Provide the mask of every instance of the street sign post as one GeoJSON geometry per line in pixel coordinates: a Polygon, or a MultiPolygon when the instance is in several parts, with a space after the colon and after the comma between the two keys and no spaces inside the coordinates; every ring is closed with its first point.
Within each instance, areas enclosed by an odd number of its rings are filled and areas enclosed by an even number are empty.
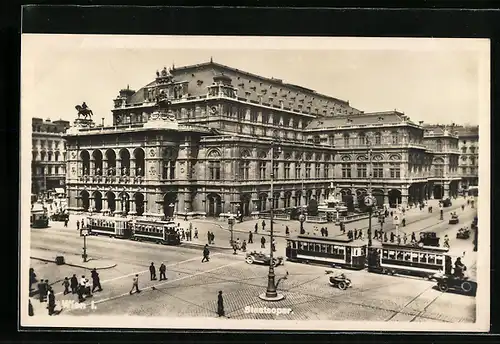
{"type": "Polygon", "coordinates": [[[83,236],[84,240],[83,255],[82,253],[83,262],[87,262],[86,244],[86,238],[89,234],[89,230],[86,228],[82,228],[80,231],[80,236],[83,236]]]}

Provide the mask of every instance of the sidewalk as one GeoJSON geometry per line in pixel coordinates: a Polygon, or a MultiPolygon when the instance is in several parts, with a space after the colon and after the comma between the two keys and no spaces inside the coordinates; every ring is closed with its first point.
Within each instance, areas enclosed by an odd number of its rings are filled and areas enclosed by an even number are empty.
{"type": "Polygon", "coordinates": [[[53,251],[48,251],[40,249],[31,249],[30,254],[30,258],[56,264],[55,263],[56,256],[62,255],[65,261],[64,265],[82,268],[90,270],[94,269],[101,270],[109,269],[118,265],[112,261],[101,259],[93,259],[92,257],[88,257],[87,262],[84,263],[82,257],[76,254],[64,253],[59,254],[53,251]]]}

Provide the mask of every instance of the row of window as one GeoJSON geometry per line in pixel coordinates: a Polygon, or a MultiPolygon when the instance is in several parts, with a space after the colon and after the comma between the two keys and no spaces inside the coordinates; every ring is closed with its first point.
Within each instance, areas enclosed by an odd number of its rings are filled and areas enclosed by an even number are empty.
{"type": "MultiPolygon", "coordinates": [[[[469,147],[469,152],[473,154],[479,153],[478,152],[479,149],[475,147],[469,147]]],[[[462,147],[461,149],[462,153],[467,153],[467,147],[462,147]]]]}
{"type": "Polygon", "coordinates": [[[46,139],[48,140],[42,139],[33,139],[32,142],[32,147],[34,148],[39,147],[43,149],[43,148],[54,149],[59,149],[62,147],[66,150],[66,142],[61,140],[56,140],[46,139]],[[62,141],[62,145],[61,144],[62,141]]]}
{"type": "MultiPolygon", "coordinates": [[[[65,168],[60,166],[45,166],[45,171],[45,175],[50,175],[55,174],[53,175],[65,174],[65,168]]],[[[42,175],[44,174],[44,167],[33,167],[32,170],[32,174],[37,176],[42,175]]]]}
{"type": "Polygon", "coordinates": [[[48,152],[43,151],[39,152],[33,151],[32,154],[32,160],[35,161],[65,161],[66,159],[66,152],[63,152],[62,155],[59,151],[53,152],[50,151],[48,152]],[[37,158],[40,157],[40,159],[37,158]]]}
{"type": "MultiPolygon", "coordinates": [[[[371,176],[374,178],[384,178],[384,171],[383,164],[379,163],[374,163],[372,171],[373,175],[371,176]]],[[[396,179],[401,177],[401,169],[400,164],[392,163],[389,168],[389,172],[390,178],[396,178],[396,179]]],[[[356,164],[356,174],[357,178],[368,178],[367,168],[368,164],[356,164]]],[[[342,178],[352,178],[352,166],[354,165],[348,164],[342,164],[342,178]]]]}
{"type": "Polygon", "coordinates": [[[383,249],[382,252],[382,259],[388,259],[418,263],[433,264],[441,266],[444,260],[444,256],[439,254],[432,254],[416,252],[398,251],[387,250],[383,249]]]}

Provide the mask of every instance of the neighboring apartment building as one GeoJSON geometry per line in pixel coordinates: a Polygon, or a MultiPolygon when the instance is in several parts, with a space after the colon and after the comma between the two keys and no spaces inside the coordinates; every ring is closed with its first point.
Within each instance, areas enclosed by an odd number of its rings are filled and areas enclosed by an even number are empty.
{"type": "Polygon", "coordinates": [[[478,186],[479,170],[479,126],[459,126],[454,129],[458,132],[459,140],[459,149],[460,153],[459,166],[459,174],[461,177],[461,188],[466,189],[470,186],[478,186]]]}
{"type": "Polygon", "coordinates": [[[69,127],[69,121],[59,120],[58,121],[44,120],[40,118],[32,118],[32,194],[41,194],[56,188],[64,188],[66,175],[66,144],[63,135],[69,127]]]}

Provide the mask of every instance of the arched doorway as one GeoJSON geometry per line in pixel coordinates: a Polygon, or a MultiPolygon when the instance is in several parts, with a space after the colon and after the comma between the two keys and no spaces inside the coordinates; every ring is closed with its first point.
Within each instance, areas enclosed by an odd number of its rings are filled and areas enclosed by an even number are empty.
{"type": "Polygon", "coordinates": [[[292,195],[291,191],[286,191],[284,195],[284,207],[286,208],[290,208],[291,206],[291,201],[292,195]]]}
{"type": "Polygon", "coordinates": [[[396,207],[396,204],[401,204],[402,198],[402,194],[400,190],[395,189],[391,189],[388,193],[389,203],[391,207],[396,207]]]}
{"type": "Polygon", "coordinates": [[[249,194],[242,194],[240,197],[241,202],[240,203],[240,211],[243,216],[250,216],[251,214],[250,204],[251,200],[251,195],[249,194]]]}
{"type": "Polygon", "coordinates": [[[88,192],[84,190],[80,192],[81,202],[81,206],[85,212],[89,210],[90,202],[90,196],[88,192]]]}
{"type": "Polygon", "coordinates": [[[341,189],[340,193],[341,193],[342,198],[342,202],[345,203],[346,207],[348,208],[348,212],[353,212],[354,210],[354,200],[351,189],[341,189]]]}
{"type": "Polygon", "coordinates": [[[102,195],[99,191],[95,191],[93,195],[94,199],[95,209],[96,212],[100,212],[102,209],[102,195]]]}
{"type": "Polygon", "coordinates": [[[299,207],[302,206],[302,191],[296,191],[295,194],[295,206],[299,207]]]}
{"type": "Polygon", "coordinates": [[[217,217],[222,211],[222,200],[220,195],[215,193],[210,193],[207,197],[208,208],[207,215],[213,217],[217,217]]]}
{"type": "Polygon", "coordinates": [[[273,209],[278,209],[280,208],[279,205],[280,192],[278,191],[276,192],[274,192],[272,201],[273,203],[273,209]]]}
{"type": "Polygon", "coordinates": [[[141,148],[136,148],[133,153],[135,161],[135,175],[138,176],[144,176],[145,160],[145,154],[143,149],[141,148]]]}
{"type": "Polygon", "coordinates": [[[105,173],[110,176],[112,175],[116,175],[116,155],[114,150],[110,149],[108,149],[105,154],[107,163],[107,170],[105,173]]]}
{"type": "Polygon", "coordinates": [[[443,198],[444,190],[443,186],[440,184],[435,184],[433,188],[433,193],[434,199],[441,199],[443,198]]]}
{"type": "Polygon", "coordinates": [[[130,154],[128,150],[126,149],[121,149],[119,154],[121,161],[121,175],[129,175],[130,169],[130,154]]]}
{"type": "Polygon", "coordinates": [[[142,216],[144,212],[144,195],[141,193],[136,193],[134,196],[135,207],[137,216],[142,216]]]}
{"type": "Polygon", "coordinates": [[[306,205],[308,205],[312,197],[313,193],[313,191],[311,190],[307,190],[306,193],[306,205]]]}
{"type": "Polygon", "coordinates": [[[114,212],[116,209],[116,198],[114,193],[110,191],[108,192],[107,192],[106,196],[108,204],[108,209],[111,211],[109,212],[114,212]]]}
{"type": "Polygon", "coordinates": [[[99,150],[94,150],[92,154],[92,156],[94,160],[94,174],[97,175],[102,175],[103,165],[103,159],[102,152],[99,150]]]}
{"type": "Polygon", "coordinates": [[[121,204],[122,213],[127,214],[130,212],[130,197],[128,193],[124,192],[122,193],[121,193],[119,197],[121,204]]]}
{"type": "Polygon", "coordinates": [[[267,207],[267,200],[268,196],[267,193],[263,193],[259,194],[259,211],[266,211],[267,207]]]}
{"type": "Polygon", "coordinates": [[[384,191],[380,189],[374,189],[372,192],[372,196],[376,199],[376,203],[377,207],[382,207],[384,204],[384,191]]]}
{"type": "Polygon", "coordinates": [[[82,162],[82,174],[85,175],[89,175],[90,173],[90,155],[88,151],[84,150],[82,151],[81,151],[80,155],[82,162]]]}
{"type": "Polygon", "coordinates": [[[174,218],[175,206],[177,202],[177,197],[175,193],[171,192],[164,194],[163,203],[163,211],[164,215],[167,219],[170,218],[174,218]]]}

